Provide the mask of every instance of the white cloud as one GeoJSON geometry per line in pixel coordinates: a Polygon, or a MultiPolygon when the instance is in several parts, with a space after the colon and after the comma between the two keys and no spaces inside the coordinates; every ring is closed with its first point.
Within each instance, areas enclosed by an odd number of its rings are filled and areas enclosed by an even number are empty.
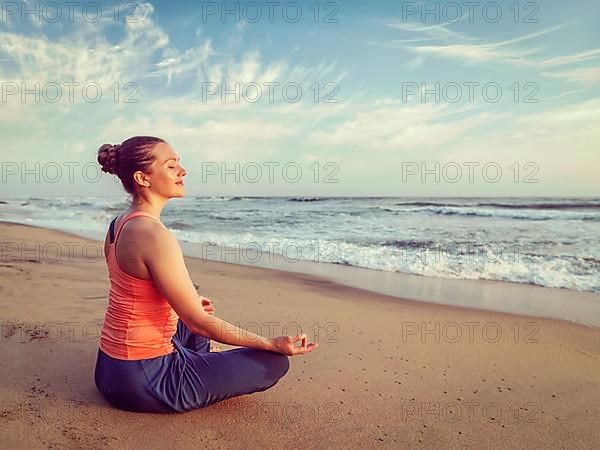
{"type": "Polygon", "coordinates": [[[310,135],[312,142],[327,146],[341,146],[383,152],[424,150],[450,144],[461,136],[465,131],[493,121],[496,116],[489,114],[481,113],[461,119],[448,120],[448,116],[457,112],[448,110],[448,105],[428,103],[400,104],[397,100],[381,99],[357,112],[352,118],[336,126],[330,131],[315,131],[310,135]]]}
{"type": "Polygon", "coordinates": [[[582,62],[594,59],[600,57],[600,49],[594,49],[576,53],[571,55],[567,55],[545,59],[538,63],[541,67],[551,67],[578,62],[582,62]]]}
{"type": "Polygon", "coordinates": [[[463,40],[471,40],[476,39],[448,28],[453,24],[461,21],[468,15],[463,15],[460,19],[450,22],[446,22],[433,25],[427,25],[420,23],[412,22],[404,20],[402,21],[393,21],[386,24],[387,26],[398,30],[410,32],[413,36],[420,33],[426,37],[413,39],[407,41],[434,40],[440,39],[463,40]]]}
{"type": "Polygon", "coordinates": [[[413,23],[392,22],[387,24],[391,28],[411,32],[411,38],[390,40],[386,42],[368,42],[372,44],[393,48],[400,48],[423,56],[428,55],[463,61],[479,63],[490,62],[499,62],[543,68],[587,61],[600,57],[600,49],[592,49],[572,54],[546,58],[533,58],[532,56],[540,53],[542,48],[536,47],[519,48],[516,44],[548,34],[564,28],[564,24],[558,25],[535,32],[501,41],[491,41],[459,33],[448,29],[448,24],[440,24],[429,26],[413,23]],[[438,43],[424,45],[416,44],[428,41],[438,41],[438,43]],[[418,37],[421,33],[425,37],[418,37]]]}
{"type": "Polygon", "coordinates": [[[74,32],[53,40],[42,34],[31,36],[8,32],[0,32],[0,57],[10,60],[0,68],[0,78],[5,79],[10,78],[43,83],[73,81],[85,83],[93,80],[106,89],[116,82],[124,82],[134,81],[143,76],[154,53],[166,47],[169,42],[168,35],[155,24],[151,17],[154,8],[149,4],[139,3],[136,16],[137,22],[125,22],[125,38],[116,45],[110,44],[104,36],[106,29],[113,25],[112,18],[107,18],[93,24],[80,18],[72,24],[74,32]]]}
{"type": "MultiPolygon", "coordinates": [[[[153,97],[170,98],[173,94],[160,89],[169,87],[173,81],[187,76],[185,85],[178,85],[183,90],[187,90],[191,99],[201,98],[203,82],[227,83],[226,89],[233,89],[238,82],[242,86],[252,82],[258,83],[263,89],[263,96],[268,98],[267,82],[280,83],[279,92],[274,99],[281,101],[281,85],[291,81],[301,84],[305,97],[309,95],[308,88],[316,82],[339,81],[347,74],[336,71],[336,61],[329,61],[309,67],[288,64],[284,59],[264,64],[259,50],[246,51],[240,59],[223,56],[215,49],[211,39],[206,39],[198,46],[182,50],[171,46],[169,36],[153,19],[154,7],[147,3],[139,3],[136,8],[135,20],[120,25],[107,16],[94,23],[84,20],[80,14],[75,14],[75,21],[69,28],[70,34],[51,39],[42,33],[27,35],[10,32],[0,32],[0,60],[7,61],[0,66],[0,79],[18,79],[26,82],[41,83],[74,81],[82,84],[92,81],[98,83],[107,94],[116,81],[122,87],[125,83],[136,82],[140,88],[140,95],[152,93],[153,97]],[[122,38],[115,42],[109,42],[106,36],[116,31],[122,31],[122,38]],[[144,91],[145,82],[152,83],[148,89],[144,91]]],[[[221,94],[210,97],[214,104],[205,103],[195,107],[206,111],[221,107],[221,94]]],[[[247,109],[251,103],[243,100],[236,104],[234,96],[226,96],[227,103],[233,103],[229,111],[247,109]]],[[[66,91],[57,107],[62,104],[70,108],[66,91]]],[[[243,33],[246,25],[238,24],[235,28],[237,33],[243,33]]],[[[75,101],[82,101],[80,94],[75,101]]],[[[112,105],[113,109],[123,105],[112,105]]]]}
{"type": "Polygon", "coordinates": [[[491,44],[470,45],[468,44],[453,44],[449,45],[437,45],[409,47],[408,49],[419,54],[429,54],[457,60],[463,60],[479,62],[485,62],[498,60],[515,63],[521,62],[527,57],[537,52],[537,49],[526,49],[522,50],[516,49],[499,49],[497,45],[491,44]]]}
{"type": "Polygon", "coordinates": [[[188,49],[182,53],[175,49],[171,48],[165,49],[162,59],[155,64],[156,70],[150,73],[149,76],[162,76],[166,75],[167,79],[167,84],[170,84],[173,76],[179,76],[190,72],[196,75],[200,79],[204,78],[203,69],[212,55],[216,55],[211,46],[211,40],[206,40],[202,46],[188,49]]]}
{"type": "Polygon", "coordinates": [[[600,137],[600,127],[597,126],[600,121],[600,98],[594,98],[577,104],[567,105],[562,105],[558,107],[534,114],[521,117],[517,122],[520,125],[525,125],[529,130],[533,129],[537,130],[544,129],[550,130],[558,135],[558,131],[567,131],[571,130],[571,134],[576,134],[585,131],[595,131],[595,135],[600,137]]]}
{"type": "Polygon", "coordinates": [[[121,117],[115,119],[105,126],[105,132],[107,136],[117,129],[125,136],[146,134],[153,135],[157,133],[172,144],[189,158],[200,158],[204,160],[232,161],[249,160],[271,157],[275,153],[285,147],[285,139],[295,135],[301,131],[299,127],[288,122],[277,122],[264,118],[236,117],[198,120],[185,124],[169,115],[156,115],[138,116],[132,121],[121,117]]]}
{"type": "Polygon", "coordinates": [[[578,82],[582,83],[586,85],[591,85],[596,83],[600,81],[600,67],[589,67],[585,68],[579,68],[571,70],[555,72],[542,72],[542,75],[552,78],[563,79],[573,82],[578,82]]]}

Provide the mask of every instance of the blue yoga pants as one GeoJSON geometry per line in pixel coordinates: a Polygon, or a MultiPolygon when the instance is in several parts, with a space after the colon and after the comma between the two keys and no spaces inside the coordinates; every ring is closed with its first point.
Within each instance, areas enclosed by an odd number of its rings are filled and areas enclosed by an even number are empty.
{"type": "Polygon", "coordinates": [[[274,352],[243,347],[220,352],[210,352],[210,339],[192,333],[184,323],[179,319],[176,333],[172,339],[176,351],[170,354],[142,360],[126,360],[116,359],[98,349],[95,371],[95,385],[110,404],[119,409],[138,412],[184,412],[203,407],[234,396],[264,391],[275,385],[288,372],[290,364],[288,356],[274,352]]]}

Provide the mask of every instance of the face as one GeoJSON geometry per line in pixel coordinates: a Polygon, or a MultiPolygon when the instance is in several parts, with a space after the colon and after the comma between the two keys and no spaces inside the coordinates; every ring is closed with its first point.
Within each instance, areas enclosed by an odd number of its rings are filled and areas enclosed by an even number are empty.
{"type": "Polygon", "coordinates": [[[185,194],[183,178],[187,173],[180,163],[179,157],[175,151],[166,143],[159,143],[153,149],[155,160],[151,165],[149,173],[144,176],[145,181],[148,183],[151,190],[156,193],[167,198],[179,197],[183,197],[185,194]]]}

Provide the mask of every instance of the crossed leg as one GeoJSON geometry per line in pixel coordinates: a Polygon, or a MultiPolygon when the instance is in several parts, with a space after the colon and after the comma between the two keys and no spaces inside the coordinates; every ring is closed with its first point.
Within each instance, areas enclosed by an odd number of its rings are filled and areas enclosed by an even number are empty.
{"type": "MultiPolygon", "coordinates": [[[[289,357],[275,352],[244,347],[218,352],[210,352],[210,339],[192,333],[180,318],[175,336],[185,349],[183,357],[185,361],[185,376],[173,376],[173,371],[161,384],[162,398],[177,411],[184,411],[202,407],[235,396],[264,391],[274,386],[288,371],[290,367],[289,357]]],[[[153,362],[146,365],[158,363],[153,362]]]]}

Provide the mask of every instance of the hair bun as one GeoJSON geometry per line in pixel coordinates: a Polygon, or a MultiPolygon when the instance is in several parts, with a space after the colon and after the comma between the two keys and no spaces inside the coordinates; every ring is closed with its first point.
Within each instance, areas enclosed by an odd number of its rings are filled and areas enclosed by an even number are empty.
{"type": "Polygon", "coordinates": [[[99,148],[98,153],[98,161],[101,166],[102,171],[112,174],[117,174],[118,170],[118,151],[120,147],[120,144],[113,145],[111,144],[104,144],[99,148]]]}

